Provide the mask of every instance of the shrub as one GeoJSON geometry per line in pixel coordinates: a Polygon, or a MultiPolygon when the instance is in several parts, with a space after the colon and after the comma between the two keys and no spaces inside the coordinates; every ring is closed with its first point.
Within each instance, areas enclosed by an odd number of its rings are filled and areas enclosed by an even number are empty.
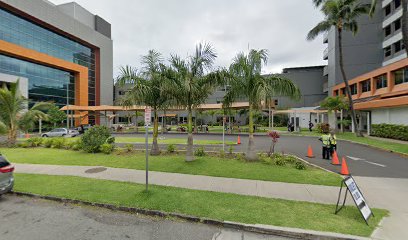
{"type": "Polygon", "coordinates": [[[167,147],[167,152],[170,153],[174,153],[176,150],[176,148],[174,144],[169,144],[167,147]]]}
{"type": "Polygon", "coordinates": [[[114,144],[115,142],[115,137],[111,136],[107,138],[105,142],[106,143],[110,144],[114,144]]]}
{"type": "Polygon", "coordinates": [[[82,147],[81,143],[76,143],[72,145],[71,149],[75,151],[79,151],[82,147]]]}
{"type": "Polygon", "coordinates": [[[224,158],[225,156],[225,151],[221,149],[219,152],[219,157],[224,158]]]}
{"type": "Polygon", "coordinates": [[[47,148],[51,148],[53,144],[53,139],[51,138],[47,138],[43,140],[43,146],[47,148]]]}
{"type": "Polygon", "coordinates": [[[105,143],[100,146],[100,151],[105,154],[111,154],[113,152],[114,148],[114,144],[111,144],[105,143]]]}
{"type": "Polygon", "coordinates": [[[33,138],[29,138],[27,141],[28,145],[31,147],[37,147],[41,146],[41,145],[43,141],[43,139],[39,137],[35,137],[33,138]]]}
{"type": "Polygon", "coordinates": [[[229,154],[232,155],[234,150],[233,146],[229,146],[228,151],[229,154]]]}
{"type": "Polygon", "coordinates": [[[53,138],[52,145],[51,147],[53,148],[60,149],[64,147],[66,143],[66,139],[64,138],[55,138],[54,140],[53,138]]]}
{"type": "Polygon", "coordinates": [[[26,141],[22,142],[21,142],[17,144],[17,147],[22,148],[26,148],[30,147],[30,144],[26,141]]]}
{"type": "Polygon", "coordinates": [[[206,154],[204,148],[205,147],[200,147],[196,149],[194,155],[197,156],[206,156],[206,154]]]}
{"type": "Polygon", "coordinates": [[[284,156],[284,158],[286,162],[286,163],[290,164],[294,164],[299,161],[299,160],[292,156],[284,156]]]}
{"type": "Polygon", "coordinates": [[[299,170],[306,170],[306,164],[300,161],[297,161],[295,164],[295,168],[299,170]]]}
{"type": "Polygon", "coordinates": [[[316,125],[316,130],[317,128],[318,133],[326,133],[330,132],[330,125],[327,123],[320,123],[316,125]]]}
{"type": "Polygon", "coordinates": [[[127,153],[128,152],[132,152],[134,147],[133,144],[125,144],[124,147],[127,153]]]}
{"type": "Polygon", "coordinates": [[[82,149],[87,152],[90,153],[96,153],[100,151],[100,149],[101,145],[106,143],[107,139],[111,136],[108,128],[104,126],[94,126],[86,131],[81,138],[82,144],[82,149]]]}
{"type": "Polygon", "coordinates": [[[284,158],[278,158],[275,160],[275,164],[279,166],[285,166],[286,164],[286,162],[284,158]]]}
{"type": "Polygon", "coordinates": [[[399,140],[408,141],[408,126],[406,125],[383,124],[382,124],[373,124],[372,127],[371,135],[374,136],[385,138],[395,139],[399,140]]]}

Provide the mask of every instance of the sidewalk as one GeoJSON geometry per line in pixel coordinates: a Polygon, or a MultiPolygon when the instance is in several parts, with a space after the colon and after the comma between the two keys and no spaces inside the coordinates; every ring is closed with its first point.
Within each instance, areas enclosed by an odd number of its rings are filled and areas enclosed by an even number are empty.
{"type": "MultiPolygon", "coordinates": [[[[303,184],[283,183],[254,180],[237,179],[172,173],[157,172],[149,171],[149,184],[200,190],[230,193],[245,195],[301,201],[336,205],[339,187],[333,187],[303,184]]],[[[390,210],[390,217],[384,219],[379,228],[373,233],[372,238],[377,240],[396,239],[408,239],[408,232],[405,227],[408,222],[408,205],[405,203],[408,198],[408,179],[388,178],[358,177],[354,177],[356,181],[363,193],[370,207],[375,208],[382,208],[390,210]]],[[[15,164],[16,169],[16,173],[21,173],[74,176],[145,184],[145,170],[139,170],[97,167],[75,166],[43,165],[29,164],[15,164]]],[[[349,194],[347,204],[354,205],[349,194]]]]}

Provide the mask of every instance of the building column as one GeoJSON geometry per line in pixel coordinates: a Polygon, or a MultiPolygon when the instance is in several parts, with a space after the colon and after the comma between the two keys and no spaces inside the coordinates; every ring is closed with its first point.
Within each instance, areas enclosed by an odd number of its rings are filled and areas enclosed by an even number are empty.
{"type": "Polygon", "coordinates": [[[371,134],[371,112],[367,112],[367,135],[370,136],[371,134]]]}
{"type": "Polygon", "coordinates": [[[352,133],[355,133],[355,128],[354,121],[350,121],[352,122],[352,133]]]}

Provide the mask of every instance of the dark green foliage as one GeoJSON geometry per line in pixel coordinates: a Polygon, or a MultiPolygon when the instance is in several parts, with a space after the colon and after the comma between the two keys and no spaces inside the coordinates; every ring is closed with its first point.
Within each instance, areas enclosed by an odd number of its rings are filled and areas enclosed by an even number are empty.
{"type": "Polygon", "coordinates": [[[43,139],[38,137],[33,137],[35,138],[29,138],[27,141],[28,145],[31,147],[37,147],[41,146],[41,145],[43,141],[43,139]]]}
{"type": "Polygon", "coordinates": [[[300,161],[297,161],[295,164],[295,168],[299,170],[306,170],[306,164],[300,161]]]}
{"type": "Polygon", "coordinates": [[[194,155],[197,156],[206,156],[206,154],[204,148],[205,147],[200,147],[196,149],[194,155]]]}
{"type": "Polygon", "coordinates": [[[51,148],[53,143],[53,139],[51,138],[45,138],[43,141],[43,146],[47,148],[51,148]]]}
{"type": "Polygon", "coordinates": [[[134,148],[133,144],[125,144],[124,146],[126,151],[128,152],[132,152],[134,148]]]}
{"type": "Polygon", "coordinates": [[[383,124],[382,124],[373,124],[372,127],[371,135],[373,136],[385,138],[395,139],[399,140],[408,141],[408,126],[406,125],[383,124]]]}
{"type": "Polygon", "coordinates": [[[59,110],[59,109],[57,106],[53,105],[48,111],[47,113],[49,117],[49,122],[55,125],[60,125],[63,121],[67,119],[67,116],[65,112],[59,110]]]}
{"type": "Polygon", "coordinates": [[[286,162],[284,158],[278,158],[275,160],[275,164],[279,166],[285,166],[286,164],[286,162]]]}
{"type": "Polygon", "coordinates": [[[82,149],[87,152],[92,153],[96,153],[100,151],[100,146],[105,143],[106,143],[107,139],[111,136],[108,128],[104,126],[94,126],[85,132],[85,134],[81,137],[82,143],[82,149]]]}
{"type": "Polygon", "coordinates": [[[100,151],[105,154],[110,154],[112,153],[114,149],[114,145],[112,144],[105,143],[100,146],[100,151]]]}
{"type": "Polygon", "coordinates": [[[176,150],[176,148],[174,144],[169,144],[167,147],[167,152],[170,153],[174,153],[176,150]]]}
{"type": "Polygon", "coordinates": [[[52,140],[52,148],[63,149],[66,144],[66,139],[64,138],[55,138],[53,139],[52,140]]]}
{"type": "Polygon", "coordinates": [[[330,131],[330,125],[327,123],[321,123],[317,124],[316,128],[319,133],[329,133],[330,131]]]}
{"type": "Polygon", "coordinates": [[[106,143],[110,144],[114,144],[115,142],[115,137],[111,136],[107,138],[105,142],[106,143]]]}

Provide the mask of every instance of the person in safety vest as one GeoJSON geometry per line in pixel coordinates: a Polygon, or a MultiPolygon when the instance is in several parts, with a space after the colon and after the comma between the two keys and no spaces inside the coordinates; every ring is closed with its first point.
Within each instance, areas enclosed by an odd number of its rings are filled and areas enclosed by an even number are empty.
{"type": "Polygon", "coordinates": [[[331,151],[331,136],[326,130],[321,137],[319,139],[322,143],[322,158],[325,159],[329,160],[330,159],[331,151]]]}
{"type": "Polygon", "coordinates": [[[331,154],[329,155],[331,155],[335,152],[333,151],[337,151],[337,138],[334,131],[333,130],[330,134],[330,138],[331,150],[331,154]]]}

